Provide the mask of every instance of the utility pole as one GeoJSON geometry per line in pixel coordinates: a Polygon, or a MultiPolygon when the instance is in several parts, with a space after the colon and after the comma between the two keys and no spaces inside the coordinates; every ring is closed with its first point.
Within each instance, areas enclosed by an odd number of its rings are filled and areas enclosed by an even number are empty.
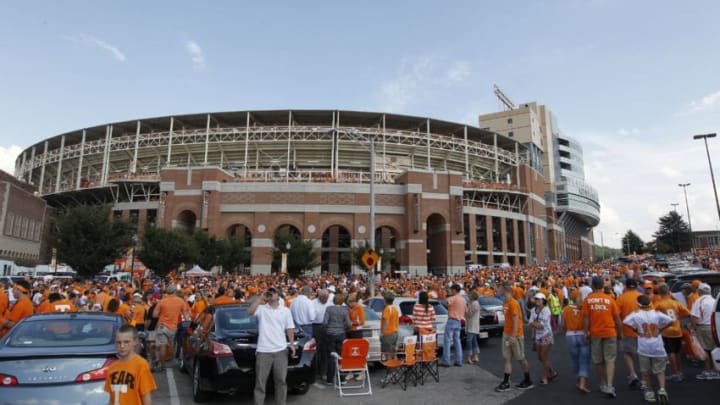
{"type": "Polygon", "coordinates": [[[718,216],[719,221],[720,219],[720,202],[718,198],[718,194],[715,181],[712,165],[711,159],[708,146],[707,139],[716,137],[718,135],[715,133],[695,135],[693,137],[694,140],[703,139],[705,145],[709,167],[714,194],[718,216]]]}
{"type": "Polygon", "coordinates": [[[691,250],[694,254],[694,240],[692,230],[692,229],[689,206],[687,196],[687,187],[691,185],[691,183],[682,183],[678,184],[678,186],[683,188],[686,205],[687,212],[687,216],[689,228],[690,237],[691,245],[691,250]]]}

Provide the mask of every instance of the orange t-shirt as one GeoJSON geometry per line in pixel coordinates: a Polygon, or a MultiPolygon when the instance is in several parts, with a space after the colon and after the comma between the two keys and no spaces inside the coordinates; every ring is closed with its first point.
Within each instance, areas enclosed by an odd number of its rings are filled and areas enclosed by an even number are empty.
{"type": "Polygon", "coordinates": [[[514,328],[514,316],[516,316],[518,325],[517,328],[517,336],[520,337],[524,336],[523,327],[523,318],[520,306],[516,299],[509,298],[504,301],[503,308],[505,319],[503,334],[506,336],[514,336],[512,335],[514,328]]]}
{"type": "Polygon", "coordinates": [[[229,304],[235,303],[235,301],[232,297],[225,295],[215,298],[214,303],[214,305],[218,305],[229,304]]]}
{"type": "Polygon", "coordinates": [[[7,310],[9,306],[9,299],[8,294],[4,290],[0,290],[0,323],[4,319],[5,313],[7,310]]]}
{"type": "Polygon", "coordinates": [[[23,298],[18,300],[9,312],[5,318],[12,321],[16,324],[25,318],[33,314],[33,305],[29,298],[23,298]]]}
{"type": "Polygon", "coordinates": [[[699,297],[699,293],[697,291],[687,296],[687,308],[692,308],[693,304],[699,297]]]}
{"type": "Polygon", "coordinates": [[[75,306],[70,300],[66,299],[61,299],[61,300],[50,303],[51,312],[59,313],[66,312],[78,312],[75,306]]]}
{"type": "Polygon", "coordinates": [[[680,320],[680,318],[691,316],[688,309],[676,300],[669,298],[663,298],[655,304],[655,309],[669,316],[674,321],[660,333],[663,337],[674,338],[679,338],[683,336],[680,320]]]}
{"type": "Polygon", "coordinates": [[[562,317],[566,331],[578,332],[584,330],[583,320],[583,316],[581,312],[581,309],[574,305],[568,305],[563,309],[562,313],[562,317]]]}
{"type": "Polygon", "coordinates": [[[582,314],[589,319],[589,336],[597,338],[605,338],[616,337],[617,333],[615,325],[615,316],[619,316],[619,311],[615,301],[611,296],[602,292],[595,292],[588,295],[583,303],[582,310],[582,314]]]}
{"type": "Polygon", "coordinates": [[[156,383],[146,360],[139,355],[135,355],[127,361],[120,360],[113,362],[109,367],[107,377],[105,381],[104,389],[110,396],[109,404],[138,405],[143,405],[142,396],[157,389],[156,383]]]}
{"type": "Polygon", "coordinates": [[[192,317],[195,322],[198,319],[199,315],[203,313],[207,307],[207,303],[205,299],[196,299],[195,303],[194,304],[191,309],[192,313],[192,317]]]}
{"type": "Polygon", "coordinates": [[[398,332],[399,326],[399,316],[397,308],[392,305],[386,305],[382,313],[382,320],[385,321],[386,328],[383,332],[383,335],[389,335],[398,332]]]}
{"type": "Polygon", "coordinates": [[[357,327],[365,324],[365,314],[364,309],[362,305],[356,303],[354,308],[350,309],[349,314],[350,320],[353,325],[351,329],[353,331],[357,330],[357,327]]]}
{"type": "MultiPolygon", "coordinates": [[[[638,310],[637,298],[642,294],[636,290],[628,290],[619,296],[616,302],[621,320],[623,320],[630,314],[638,310]]],[[[622,329],[623,333],[623,336],[632,337],[636,337],[639,335],[630,327],[623,323],[622,329]]]]}
{"type": "Polygon", "coordinates": [[[133,312],[135,325],[144,325],[145,321],[144,319],[147,308],[144,304],[140,303],[135,303],[133,312]]]}
{"type": "Polygon", "coordinates": [[[158,326],[163,326],[174,332],[177,328],[178,321],[182,312],[185,307],[185,302],[180,298],[175,295],[164,297],[159,303],[158,303],[155,310],[159,312],[158,322],[158,326]]]}

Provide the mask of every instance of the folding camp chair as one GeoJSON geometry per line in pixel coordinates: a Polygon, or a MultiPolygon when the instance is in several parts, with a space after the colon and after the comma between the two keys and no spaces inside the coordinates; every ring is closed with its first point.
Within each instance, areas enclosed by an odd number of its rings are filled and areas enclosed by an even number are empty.
{"type": "Polygon", "coordinates": [[[428,333],[420,332],[420,346],[418,364],[419,368],[418,372],[420,379],[420,385],[424,384],[425,376],[430,375],[437,382],[439,382],[439,364],[437,356],[437,345],[436,338],[437,334],[434,330],[428,333]]]}
{"type": "Polygon", "coordinates": [[[361,338],[359,339],[347,339],[343,342],[342,349],[342,354],[338,355],[335,351],[330,354],[335,359],[336,373],[334,387],[338,389],[340,397],[347,396],[372,395],[372,391],[367,360],[369,349],[369,344],[367,340],[361,338]],[[362,375],[357,384],[343,383],[343,379],[358,372],[362,375]]]}
{"type": "Polygon", "coordinates": [[[403,339],[403,349],[398,353],[398,357],[386,360],[382,363],[386,369],[386,376],[382,381],[383,388],[388,384],[399,384],[403,390],[406,390],[408,382],[412,378],[414,385],[417,385],[418,377],[416,356],[417,336],[408,336],[403,339]]]}

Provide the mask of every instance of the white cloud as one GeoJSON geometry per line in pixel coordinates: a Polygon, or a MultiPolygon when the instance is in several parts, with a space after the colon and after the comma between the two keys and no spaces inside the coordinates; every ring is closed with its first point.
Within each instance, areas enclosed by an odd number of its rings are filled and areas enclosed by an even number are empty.
{"type": "Polygon", "coordinates": [[[460,82],[466,79],[470,74],[470,67],[468,63],[463,61],[459,61],[454,63],[447,72],[447,78],[454,82],[460,82]]]}
{"type": "Polygon", "coordinates": [[[598,132],[575,131],[572,135],[582,143],[584,150],[585,173],[588,183],[598,190],[601,206],[601,222],[595,231],[604,233],[605,245],[620,248],[620,237],[630,228],[645,241],[652,240],[652,234],[658,229],[657,219],[673,209],[670,203],[679,203],[678,212],[686,220],[686,207],[682,188],[678,187],[678,183],[691,182],[692,186],[687,189],[693,230],[717,230],[718,222],[703,144],[686,138],[661,138],[660,134],[668,132],[668,128],[664,126],[657,130],[644,130],[636,136],[623,136],[618,131],[598,132]]]}
{"type": "Polygon", "coordinates": [[[471,67],[466,61],[447,61],[433,55],[425,55],[414,58],[403,58],[395,76],[385,81],[380,87],[380,109],[384,111],[399,112],[405,111],[409,104],[416,100],[425,99],[430,95],[463,81],[470,75],[471,67]]]}
{"type": "Polygon", "coordinates": [[[690,102],[682,112],[676,115],[682,116],[691,114],[710,111],[714,111],[720,107],[720,90],[713,93],[707,95],[698,100],[694,100],[690,102]]]}
{"type": "Polygon", "coordinates": [[[4,147],[0,146],[0,170],[7,172],[14,175],[15,169],[15,161],[21,152],[22,151],[21,146],[13,145],[9,147],[4,147]]]}
{"type": "Polygon", "coordinates": [[[86,45],[92,46],[111,53],[115,59],[121,62],[126,62],[126,55],[115,46],[105,41],[90,35],[81,34],[77,36],[68,38],[76,42],[82,43],[86,45]]]}
{"type": "Polygon", "coordinates": [[[198,43],[192,40],[186,41],[186,49],[190,55],[193,63],[193,67],[198,70],[205,69],[206,65],[205,57],[203,49],[200,47],[198,43]]]}
{"type": "Polygon", "coordinates": [[[633,128],[629,130],[624,128],[621,128],[618,132],[619,135],[627,136],[628,135],[636,135],[640,133],[639,129],[637,128],[633,128]]]}

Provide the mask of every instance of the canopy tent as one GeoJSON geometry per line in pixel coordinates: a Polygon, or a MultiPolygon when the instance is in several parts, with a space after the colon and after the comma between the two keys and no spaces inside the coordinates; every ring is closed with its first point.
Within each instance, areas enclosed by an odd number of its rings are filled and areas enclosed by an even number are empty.
{"type": "Polygon", "coordinates": [[[191,269],[186,271],[184,274],[186,276],[206,276],[211,274],[212,273],[203,269],[200,266],[196,265],[191,268],[191,269]]]}

